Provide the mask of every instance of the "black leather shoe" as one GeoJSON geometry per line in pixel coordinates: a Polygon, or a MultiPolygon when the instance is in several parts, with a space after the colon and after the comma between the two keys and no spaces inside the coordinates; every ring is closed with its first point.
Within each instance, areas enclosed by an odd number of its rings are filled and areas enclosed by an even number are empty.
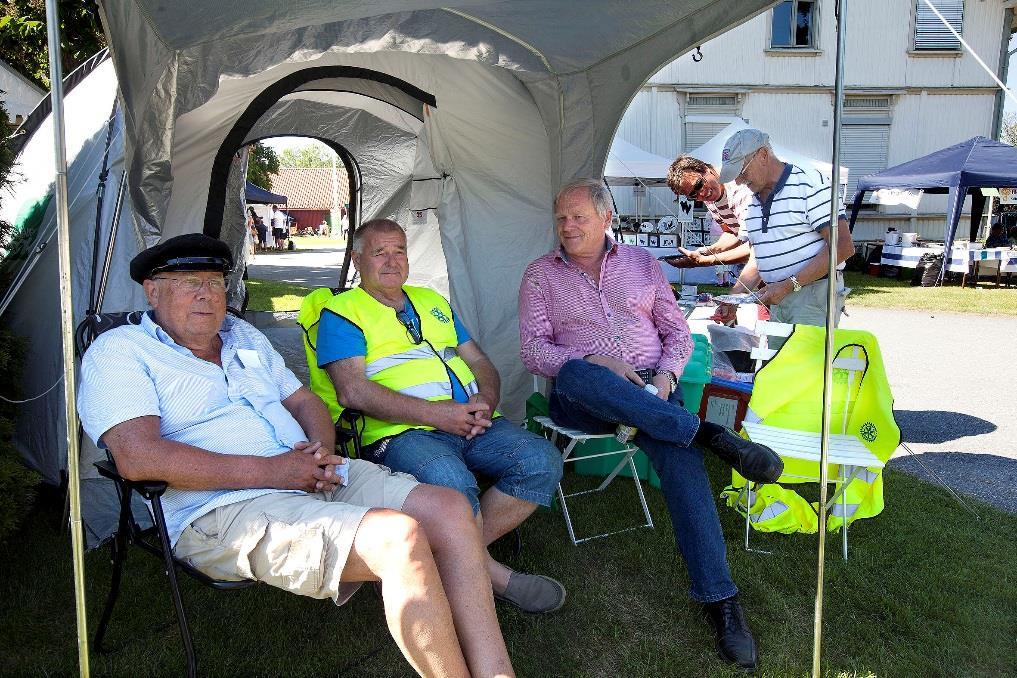
{"type": "Polygon", "coordinates": [[[710,442],[709,447],[716,455],[749,481],[765,483],[775,483],[783,472],[783,461],[771,448],[740,437],[728,429],[724,429],[723,433],[717,434],[710,442]]]}
{"type": "Polygon", "coordinates": [[[736,596],[704,605],[704,611],[716,635],[718,651],[721,657],[749,673],[757,668],[758,655],[754,639],[746,621],[741,607],[736,596]]]}

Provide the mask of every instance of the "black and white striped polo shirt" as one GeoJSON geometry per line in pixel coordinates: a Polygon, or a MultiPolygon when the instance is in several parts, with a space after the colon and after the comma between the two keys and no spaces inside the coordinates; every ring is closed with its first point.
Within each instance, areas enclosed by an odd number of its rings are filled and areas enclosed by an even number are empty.
{"type": "Polygon", "coordinates": [[[820,231],[830,225],[831,180],[814,168],[803,169],[791,164],[785,164],[785,169],[767,200],[761,204],[757,195],[753,195],[740,237],[750,242],[753,248],[760,276],[767,284],[784,280],[802,270],[810,259],[822,250],[825,242],[820,231]]]}

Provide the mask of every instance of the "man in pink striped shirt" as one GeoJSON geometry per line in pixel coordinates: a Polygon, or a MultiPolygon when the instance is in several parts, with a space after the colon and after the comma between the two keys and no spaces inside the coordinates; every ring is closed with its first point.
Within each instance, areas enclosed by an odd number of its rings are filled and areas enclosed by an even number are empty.
{"type": "Polygon", "coordinates": [[[757,666],[756,646],[737,599],[737,589],[728,570],[725,546],[701,448],[709,449],[753,481],[774,482],[784,466],[773,450],[744,439],[685,410],[677,381],[692,352],[689,329],[657,261],[642,248],[619,244],[606,235],[612,217],[610,196],[601,182],[583,178],[564,187],[553,202],[559,246],[530,264],[524,275],[519,294],[521,357],[530,372],[554,379],[549,402],[550,415],[558,424],[596,433],[606,433],[622,422],[639,429],[634,442],[647,454],[660,478],[678,544],[689,571],[691,598],[703,604],[716,633],[721,656],[747,669],[757,666]],[[650,380],[659,390],[655,396],[642,389],[650,380]]]}

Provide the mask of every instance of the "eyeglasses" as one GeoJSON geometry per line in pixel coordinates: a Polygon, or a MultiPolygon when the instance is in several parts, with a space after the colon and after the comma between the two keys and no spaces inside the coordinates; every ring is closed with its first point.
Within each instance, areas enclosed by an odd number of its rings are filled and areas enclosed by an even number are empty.
{"type": "Polygon", "coordinates": [[[151,278],[154,280],[169,280],[174,288],[189,294],[197,294],[206,284],[211,292],[217,293],[221,293],[225,291],[226,285],[224,278],[203,279],[195,276],[179,277],[162,276],[151,278]]]}
{"type": "Polygon", "coordinates": [[[396,312],[396,316],[399,321],[406,329],[410,337],[414,344],[419,344],[423,342],[423,338],[418,318],[412,316],[404,309],[396,312]]]}
{"type": "Polygon", "coordinates": [[[743,165],[740,172],[736,177],[736,180],[745,178],[745,174],[749,166],[755,158],[759,154],[759,150],[756,150],[752,155],[743,165]]]}

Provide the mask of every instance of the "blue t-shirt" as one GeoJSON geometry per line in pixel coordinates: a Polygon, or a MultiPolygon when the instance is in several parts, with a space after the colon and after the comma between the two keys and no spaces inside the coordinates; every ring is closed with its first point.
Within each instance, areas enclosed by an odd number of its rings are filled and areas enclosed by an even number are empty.
{"type": "MultiPolygon", "coordinates": [[[[362,330],[346,319],[332,312],[322,312],[318,330],[318,343],[316,349],[318,365],[321,369],[331,362],[357,356],[366,356],[366,340],[362,330]]],[[[468,397],[462,384],[451,370],[447,370],[450,377],[454,401],[467,403],[468,397]]],[[[458,346],[472,339],[470,335],[453,310],[453,320],[458,346]]],[[[420,319],[413,306],[406,297],[404,308],[405,315],[416,327],[420,327],[420,319]]]]}

